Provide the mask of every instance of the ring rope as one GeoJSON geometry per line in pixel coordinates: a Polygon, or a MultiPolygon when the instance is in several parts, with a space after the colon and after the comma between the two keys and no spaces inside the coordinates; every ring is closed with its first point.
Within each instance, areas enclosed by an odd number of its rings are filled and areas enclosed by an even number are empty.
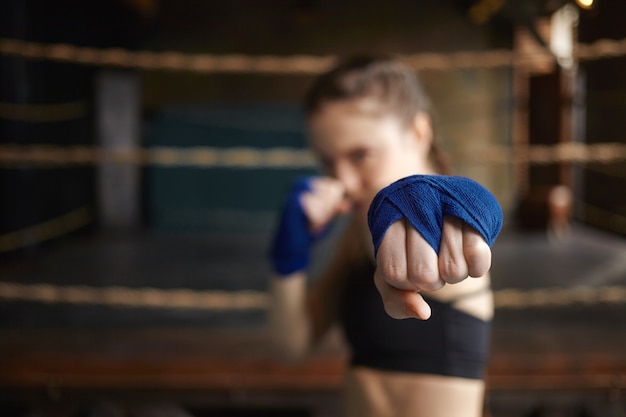
{"type": "Polygon", "coordinates": [[[202,291],[183,288],[171,289],[163,289],[150,287],[138,288],[133,288],[118,286],[103,287],[83,286],[61,286],[49,284],[20,284],[8,282],[0,282],[0,299],[15,301],[25,301],[52,304],[59,303],[79,305],[97,305],[115,307],[156,308],[213,310],[242,310],[265,309],[269,306],[267,293],[256,291],[230,291],[207,290],[202,291]]]}
{"type": "MultiPolygon", "coordinates": [[[[270,296],[267,292],[251,290],[232,291],[210,290],[197,290],[186,288],[165,289],[150,287],[135,288],[119,286],[102,287],[43,284],[22,284],[10,282],[0,282],[0,300],[10,301],[33,302],[50,304],[94,305],[110,307],[176,309],[189,309],[217,311],[267,310],[271,304],[270,296]]],[[[626,303],[626,286],[609,286],[599,287],[588,287],[561,288],[553,287],[530,289],[502,289],[494,291],[494,302],[496,309],[517,309],[577,306],[583,305],[587,306],[603,304],[613,305],[626,303]]]]}
{"type": "Polygon", "coordinates": [[[4,234],[0,234],[0,252],[6,252],[56,238],[77,230],[91,223],[93,219],[91,212],[87,207],[82,207],[55,218],[14,232],[4,234]]]}
{"type": "Polygon", "coordinates": [[[309,150],[292,148],[278,148],[262,149],[243,147],[225,148],[205,147],[179,148],[167,147],[107,149],[83,146],[75,146],[31,145],[27,146],[13,145],[0,145],[0,166],[23,166],[24,164],[42,166],[53,166],[111,164],[154,165],[170,167],[180,166],[187,167],[267,168],[303,168],[316,166],[313,156],[309,150]]]}
{"type": "MultiPolygon", "coordinates": [[[[0,167],[21,167],[28,165],[43,167],[54,167],[80,165],[113,164],[153,165],[171,167],[181,166],[186,167],[211,168],[215,167],[238,168],[310,168],[315,166],[315,158],[309,149],[295,148],[273,148],[263,149],[247,147],[220,148],[212,147],[193,147],[187,148],[165,147],[105,149],[85,146],[29,145],[6,145],[0,145],[0,167]]],[[[527,147],[510,147],[494,145],[488,148],[480,148],[461,154],[452,154],[454,158],[466,158],[472,162],[549,164],[556,163],[608,163],[626,160],[626,144],[609,142],[588,144],[574,143],[562,143],[554,145],[531,145],[527,147]]]]}
{"type": "Polygon", "coordinates": [[[494,291],[494,297],[495,307],[501,309],[517,309],[545,307],[558,307],[605,304],[622,304],[626,303],[626,286],[606,286],[602,287],[592,287],[558,288],[554,287],[525,290],[515,289],[505,289],[494,291]]]}
{"type": "MultiPolygon", "coordinates": [[[[0,38],[0,54],[31,59],[38,59],[94,66],[131,68],[142,70],[186,71],[200,73],[246,73],[269,74],[318,74],[330,68],[337,58],[333,56],[318,56],[301,54],[289,56],[262,55],[258,56],[236,54],[220,55],[171,51],[159,52],[145,51],[132,51],[121,48],[108,48],[80,47],[69,44],[47,44],[7,38],[0,38]]],[[[521,55],[509,50],[497,49],[496,50],[444,53],[401,54],[396,56],[416,70],[444,70],[454,68],[497,68],[528,64],[539,60],[554,59],[548,51],[521,55]]],[[[626,56],[626,39],[616,40],[602,39],[589,44],[576,44],[575,55],[579,60],[593,60],[626,56]]]]}

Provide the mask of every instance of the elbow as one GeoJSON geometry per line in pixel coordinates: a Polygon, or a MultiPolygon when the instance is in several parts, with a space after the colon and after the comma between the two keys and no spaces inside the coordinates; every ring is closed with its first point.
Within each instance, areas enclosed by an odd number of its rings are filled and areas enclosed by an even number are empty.
{"type": "Polygon", "coordinates": [[[284,328],[277,328],[273,326],[270,332],[270,347],[272,355],[280,362],[289,364],[293,364],[301,362],[307,357],[310,351],[310,338],[307,329],[292,329],[288,331],[284,328]]]}
{"type": "Polygon", "coordinates": [[[308,357],[309,352],[309,348],[300,344],[275,341],[274,340],[271,344],[272,355],[278,362],[289,365],[295,365],[301,363],[308,357]]]}

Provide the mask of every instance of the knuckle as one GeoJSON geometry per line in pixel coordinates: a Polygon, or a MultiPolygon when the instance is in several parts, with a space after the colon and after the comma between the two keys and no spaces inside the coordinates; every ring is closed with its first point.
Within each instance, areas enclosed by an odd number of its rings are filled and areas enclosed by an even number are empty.
{"type": "Polygon", "coordinates": [[[382,266],[381,271],[383,277],[386,282],[395,287],[399,287],[406,283],[406,269],[401,265],[397,263],[393,262],[387,262],[382,266]]]}
{"type": "Polygon", "coordinates": [[[418,287],[422,289],[428,289],[424,286],[429,286],[439,281],[439,272],[435,266],[428,263],[421,262],[412,264],[408,274],[408,280],[414,284],[418,287]]]}
{"type": "Polygon", "coordinates": [[[488,244],[480,237],[473,235],[464,235],[463,246],[463,250],[467,258],[467,254],[482,254],[486,251],[490,251],[488,244]]]}
{"type": "Polygon", "coordinates": [[[483,261],[485,262],[473,264],[471,268],[468,275],[472,277],[481,277],[487,274],[491,266],[491,265],[490,261],[483,261]]]}
{"type": "Polygon", "coordinates": [[[447,282],[451,283],[455,283],[460,281],[466,278],[468,274],[468,270],[465,262],[461,263],[456,259],[445,259],[440,262],[439,272],[442,279],[447,282]]]}
{"type": "Polygon", "coordinates": [[[436,291],[444,287],[445,286],[445,282],[438,278],[436,280],[420,283],[420,288],[425,291],[436,291]]]}
{"type": "Polygon", "coordinates": [[[486,242],[478,242],[478,243],[466,246],[464,250],[465,259],[468,265],[469,270],[473,276],[483,276],[491,266],[491,251],[486,242]]]}

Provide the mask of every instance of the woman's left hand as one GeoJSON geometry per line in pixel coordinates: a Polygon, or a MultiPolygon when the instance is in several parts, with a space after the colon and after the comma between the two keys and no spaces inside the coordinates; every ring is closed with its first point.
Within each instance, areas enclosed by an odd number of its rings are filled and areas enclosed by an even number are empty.
{"type": "Polygon", "coordinates": [[[419,292],[439,290],[445,285],[458,283],[469,277],[483,277],[491,267],[491,249],[480,234],[461,220],[453,217],[444,217],[439,256],[424,238],[404,219],[395,222],[388,229],[378,249],[377,258],[377,266],[374,278],[376,286],[381,295],[387,314],[396,319],[411,318],[429,319],[431,313],[430,308],[419,292]]]}

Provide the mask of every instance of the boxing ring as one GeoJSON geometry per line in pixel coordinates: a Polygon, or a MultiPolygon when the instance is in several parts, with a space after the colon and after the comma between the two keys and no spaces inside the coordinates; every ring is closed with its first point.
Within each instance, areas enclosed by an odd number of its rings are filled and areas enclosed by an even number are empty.
{"type": "MultiPolygon", "coordinates": [[[[0,253],[9,254],[54,241],[30,257],[3,258],[0,282],[0,386],[4,403],[20,398],[78,401],[107,393],[123,399],[134,393],[207,406],[245,408],[282,406],[314,410],[313,415],[327,415],[336,410],[347,355],[339,335],[332,334],[310,360],[296,365],[281,364],[271,356],[263,326],[268,300],[265,285],[269,270],[265,260],[268,224],[256,233],[225,233],[223,229],[197,235],[148,233],[110,234],[77,233],[98,222],[96,209],[83,205],[46,221],[0,234],[0,253]]],[[[506,229],[494,246],[493,270],[496,310],[492,351],[487,379],[490,403],[495,413],[505,398],[523,408],[533,404],[523,401],[586,394],[620,406],[626,368],[626,336],[619,325],[626,312],[626,262],[626,216],[588,205],[584,213],[610,222],[618,234],[608,233],[577,223],[565,238],[555,241],[548,239],[544,229],[523,233],[506,229]]],[[[307,172],[316,168],[311,154],[303,147],[230,147],[195,146],[105,147],[78,145],[22,145],[6,143],[0,145],[1,169],[61,169],[71,167],[133,167],[137,169],[256,170],[307,172]]],[[[50,45],[0,38],[0,55],[29,60],[43,60],[118,69],[189,72],[209,75],[219,73],[316,74],[332,65],[333,57],[222,56],[81,47],[66,44],[50,45]]],[[[620,166],[626,161],[626,144],[617,142],[530,144],[520,140],[512,144],[452,152],[452,159],[468,158],[474,163],[512,167],[518,183],[530,166],[606,164],[620,166]]],[[[419,71],[444,71],[458,69],[523,68],[555,58],[536,51],[525,55],[515,51],[498,50],[444,54],[424,54],[399,57],[419,71]]],[[[605,40],[576,46],[576,59],[582,62],[626,56],[626,40],[605,40]]],[[[31,107],[0,107],[2,117],[42,122],[48,118],[31,107]]],[[[84,103],[76,102],[58,106],[49,118],[69,118],[85,115],[84,103]]]]}

